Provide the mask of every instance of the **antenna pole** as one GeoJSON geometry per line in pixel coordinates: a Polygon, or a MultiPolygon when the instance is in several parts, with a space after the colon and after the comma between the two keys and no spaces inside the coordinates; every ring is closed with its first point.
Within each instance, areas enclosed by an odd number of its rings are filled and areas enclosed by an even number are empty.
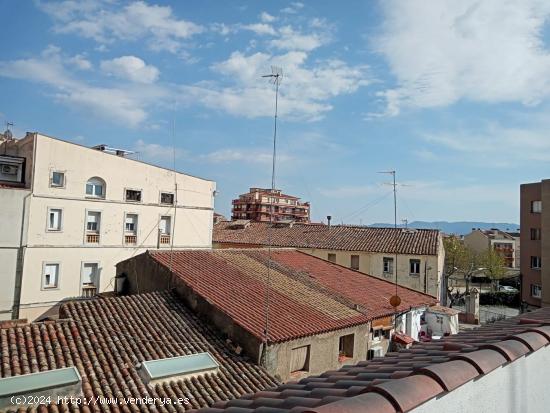
{"type": "Polygon", "coordinates": [[[273,149],[272,172],[272,184],[271,186],[272,190],[275,190],[275,178],[276,156],[276,150],[277,132],[277,128],[278,106],[278,101],[279,79],[279,74],[277,74],[275,83],[276,87],[275,100],[275,105],[274,126],[273,149]]]}

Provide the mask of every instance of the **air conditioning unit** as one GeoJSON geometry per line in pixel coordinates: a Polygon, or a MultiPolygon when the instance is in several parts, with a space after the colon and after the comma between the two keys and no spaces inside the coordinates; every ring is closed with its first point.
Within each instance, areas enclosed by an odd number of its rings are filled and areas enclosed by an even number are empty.
{"type": "Polygon", "coordinates": [[[18,167],[13,165],[1,164],[0,163],[1,172],[2,174],[7,175],[17,175],[18,171],[18,167]]]}

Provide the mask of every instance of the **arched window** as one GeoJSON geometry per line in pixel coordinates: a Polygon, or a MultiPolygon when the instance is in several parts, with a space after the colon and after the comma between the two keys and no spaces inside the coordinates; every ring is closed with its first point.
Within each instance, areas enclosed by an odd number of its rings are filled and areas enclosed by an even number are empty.
{"type": "Polygon", "coordinates": [[[104,198],[105,196],[105,191],[106,187],[105,185],[105,181],[98,177],[93,177],[88,180],[86,184],[86,195],[91,197],[104,198]]]}

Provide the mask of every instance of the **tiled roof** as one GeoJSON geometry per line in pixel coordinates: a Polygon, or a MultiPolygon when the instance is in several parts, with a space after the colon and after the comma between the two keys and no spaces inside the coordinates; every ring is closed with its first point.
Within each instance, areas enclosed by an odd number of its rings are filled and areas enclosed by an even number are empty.
{"type": "MultiPolygon", "coordinates": [[[[153,259],[169,268],[171,263],[174,274],[196,293],[230,317],[239,325],[258,338],[263,338],[265,318],[265,298],[268,269],[270,274],[269,341],[279,342],[365,323],[375,318],[393,314],[394,310],[388,300],[396,292],[395,285],[386,281],[357,272],[295,250],[279,249],[271,251],[272,262],[269,268],[269,253],[267,249],[223,249],[219,250],[182,250],[171,253],[164,251],[148,251],[153,259]]],[[[402,301],[398,311],[436,303],[436,298],[402,287],[397,288],[402,301]]]]}
{"type": "MultiPolygon", "coordinates": [[[[184,306],[174,293],[162,292],[115,298],[90,300],[65,304],[62,309],[64,320],[15,326],[0,329],[1,357],[1,376],[5,377],[71,366],[77,367],[82,377],[83,395],[88,397],[193,397],[187,409],[208,406],[220,400],[229,400],[247,393],[258,391],[277,384],[264,370],[234,353],[217,334],[202,322],[184,306]],[[145,385],[134,366],[137,362],[197,353],[208,351],[220,365],[219,373],[194,378],[156,384],[153,388],[145,385]]],[[[93,410],[120,411],[115,406],[99,405],[93,410]]],[[[150,410],[168,412],[171,408],[150,405],[150,410]]],[[[128,405],[125,410],[139,410],[144,406],[128,405]]],[[[51,411],[56,411],[56,406],[49,406],[51,411]]]]}
{"type": "Polygon", "coordinates": [[[233,229],[231,220],[215,224],[213,234],[213,242],[223,243],[257,245],[267,245],[269,239],[273,245],[279,247],[312,248],[339,250],[390,253],[396,251],[401,254],[438,255],[439,235],[439,230],[423,229],[408,230],[401,229],[334,225],[330,227],[322,224],[301,224],[297,223],[290,227],[279,228],[268,223],[254,222],[245,229],[233,229]],[[395,247],[397,236],[397,249],[395,247]]]}
{"type": "Polygon", "coordinates": [[[388,354],[384,357],[362,362],[352,366],[345,366],[336,371],[328,371],[318,376],[312,376],[230,401],[217,403],[213,407],[199,410],[200,413],[258,413],[262,412],[285,413],[387,413],[406,412],[435,397],[454,390],[458,387],[499,367],[550,344],[550,307],[535,312],[468,331],[436,341],[415,344],[410,348],[388,354]]]}

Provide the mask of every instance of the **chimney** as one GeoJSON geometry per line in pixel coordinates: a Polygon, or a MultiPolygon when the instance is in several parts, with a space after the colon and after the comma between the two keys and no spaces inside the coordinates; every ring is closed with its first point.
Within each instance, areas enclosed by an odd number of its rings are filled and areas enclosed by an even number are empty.
{"type": "Polygon", "coordinates": [[[329,214],[327,217],[328,226],[329,230],[331,226],[331,218],[332,218],[329,214]]]}

